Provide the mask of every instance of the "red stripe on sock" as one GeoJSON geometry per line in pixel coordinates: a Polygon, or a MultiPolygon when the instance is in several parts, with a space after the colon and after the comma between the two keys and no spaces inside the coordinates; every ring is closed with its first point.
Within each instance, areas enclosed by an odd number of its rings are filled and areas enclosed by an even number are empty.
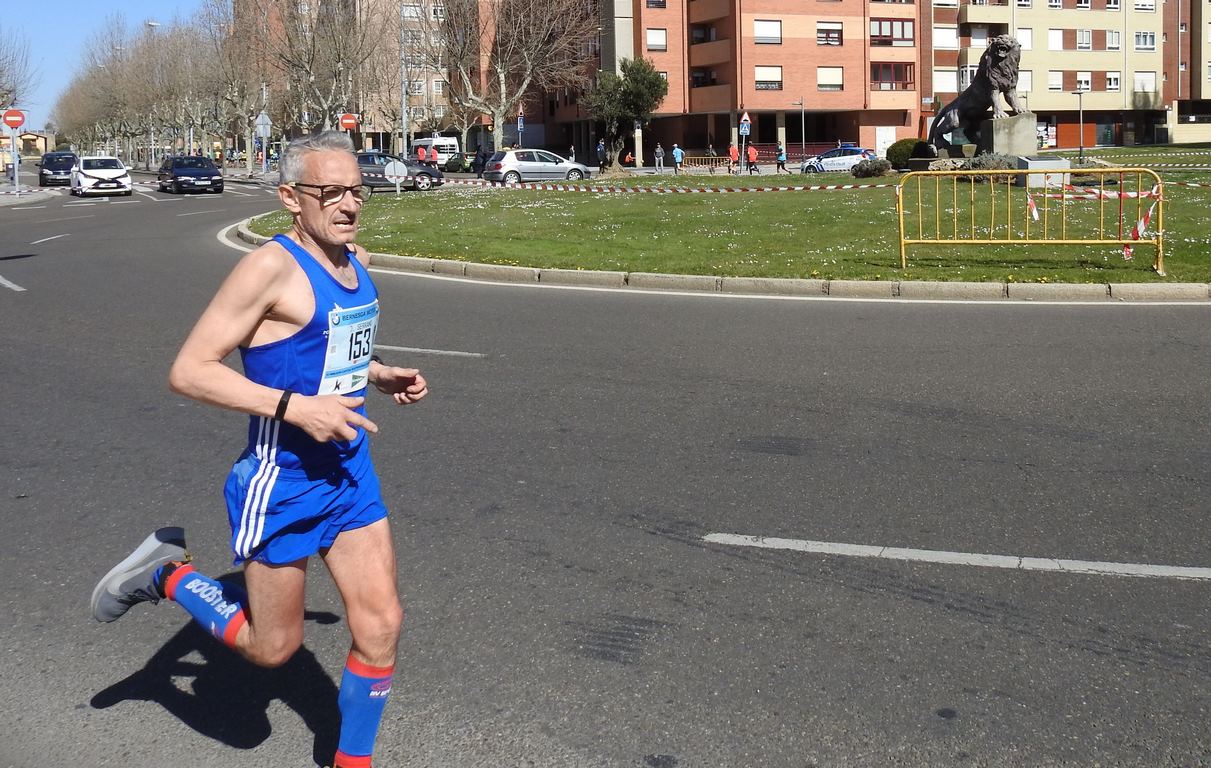
{"type": "Polygon", "coordinates": [[[175,591],[180,581],[187,575],[195,570],[190,564],[181,564],[173,571],[163,585],[163,590],[167,599],[175,601],[175,591]]]}
{"type": "Polygon", "coordinates": [[[247,623],[245,610],[242,606],[237,613],[231,619],[223,633],[221,640],[224,644],[230,648],[235,649],[237,637],[240,629],[247,623]]]}
{"type": "Polygon", "coordinates": [[[376,667],[365,663],[355,658],[351,651],[347,659],[345,667],[355,674],[361,677],[372,678],[380,678],[392,676],[394,667],[393,665],[385,667],[376,667]]]}
{"type": "Polygon", "coordinates": [[[338,750],[334,758],[334,764],[333,768],[371,768],[371,755],[359,756],[348,755],[338,750]]]}

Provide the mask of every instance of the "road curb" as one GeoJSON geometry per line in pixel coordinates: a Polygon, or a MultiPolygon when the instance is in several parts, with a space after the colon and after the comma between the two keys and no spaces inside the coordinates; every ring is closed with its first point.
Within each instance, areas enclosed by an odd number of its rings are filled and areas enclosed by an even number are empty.
{"type": "Polygon", "coordinates": [[[32,190],[23,192],[19,195],[10,192],[6,192],[0,195],[0,207],[26,204],[34,202],[40,202],[57,196],[58,192],[48,191],[44,191],[40,189],[36,191],[32,190]]]}
{"type": "MultiPolygon", "coordinates": [[[[880,299],[973,301],[1102,302],[1211,302],[1211,285],[1203,283],[1094,283],[1090,284],[839,280],[735,277],[521,267],[370,252],[371,266],[404,272],[436,274],[493,282],[524,283],[601,288],[680,291],[743,295],[792,296],[880,299]]],[[[239,239],[258,246],[270,239],[249,230],[251,218],[240,221],[235,232],[239,239]]]]}

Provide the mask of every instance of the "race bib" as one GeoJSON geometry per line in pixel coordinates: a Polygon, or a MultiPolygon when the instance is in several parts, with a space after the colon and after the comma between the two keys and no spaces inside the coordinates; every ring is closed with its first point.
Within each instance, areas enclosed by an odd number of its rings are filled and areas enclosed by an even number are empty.
{"type": "Polygon", "coordinates": [[[361,390],[367,386],[369,365],[378,323],[379,305],[376,299],[372,304],[348,309],[336,308],[328,313],[328,338],[321,381],[317,395],[344,394],[361,390]]]}

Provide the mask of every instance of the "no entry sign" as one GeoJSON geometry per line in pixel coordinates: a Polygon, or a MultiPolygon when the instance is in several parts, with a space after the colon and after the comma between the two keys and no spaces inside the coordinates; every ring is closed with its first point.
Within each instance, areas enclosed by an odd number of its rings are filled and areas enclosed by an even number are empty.
{"type": "Polygon", "coordinates": [[[25,121],[25,114],[19,110],[11,109],[3,112],[3,121],[6,126],[15,129],[21,127],[25,121]]]}
{"type": "Polygon", "coordinates": [[[342,129],[351,130],[358,128],[358,119],[356,115],[349,113],[345,113],[340,116],[339,120],[339,124],[342,129]]]}

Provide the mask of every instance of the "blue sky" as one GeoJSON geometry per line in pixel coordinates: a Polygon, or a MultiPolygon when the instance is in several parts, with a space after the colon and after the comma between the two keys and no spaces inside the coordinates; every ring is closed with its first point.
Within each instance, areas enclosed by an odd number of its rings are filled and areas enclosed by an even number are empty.
{"type": "Polygon", "coordinates": [[[6,37],[13,32],[29,42],[31,68],[36,72],[35,88],[24,102],[16,105],[27,113],[25,128],[39,130],[44,126],[59,95],[68,85],[79,64],[85,44],[114,14],[122,14],[128,27],[140,25],[147,19],[166,23],[191,16],[202,4],[204,0],[61,0],[55,3],[23,2],[3,3],[6,7],[0,18],[0,29],[6,37]]]}

